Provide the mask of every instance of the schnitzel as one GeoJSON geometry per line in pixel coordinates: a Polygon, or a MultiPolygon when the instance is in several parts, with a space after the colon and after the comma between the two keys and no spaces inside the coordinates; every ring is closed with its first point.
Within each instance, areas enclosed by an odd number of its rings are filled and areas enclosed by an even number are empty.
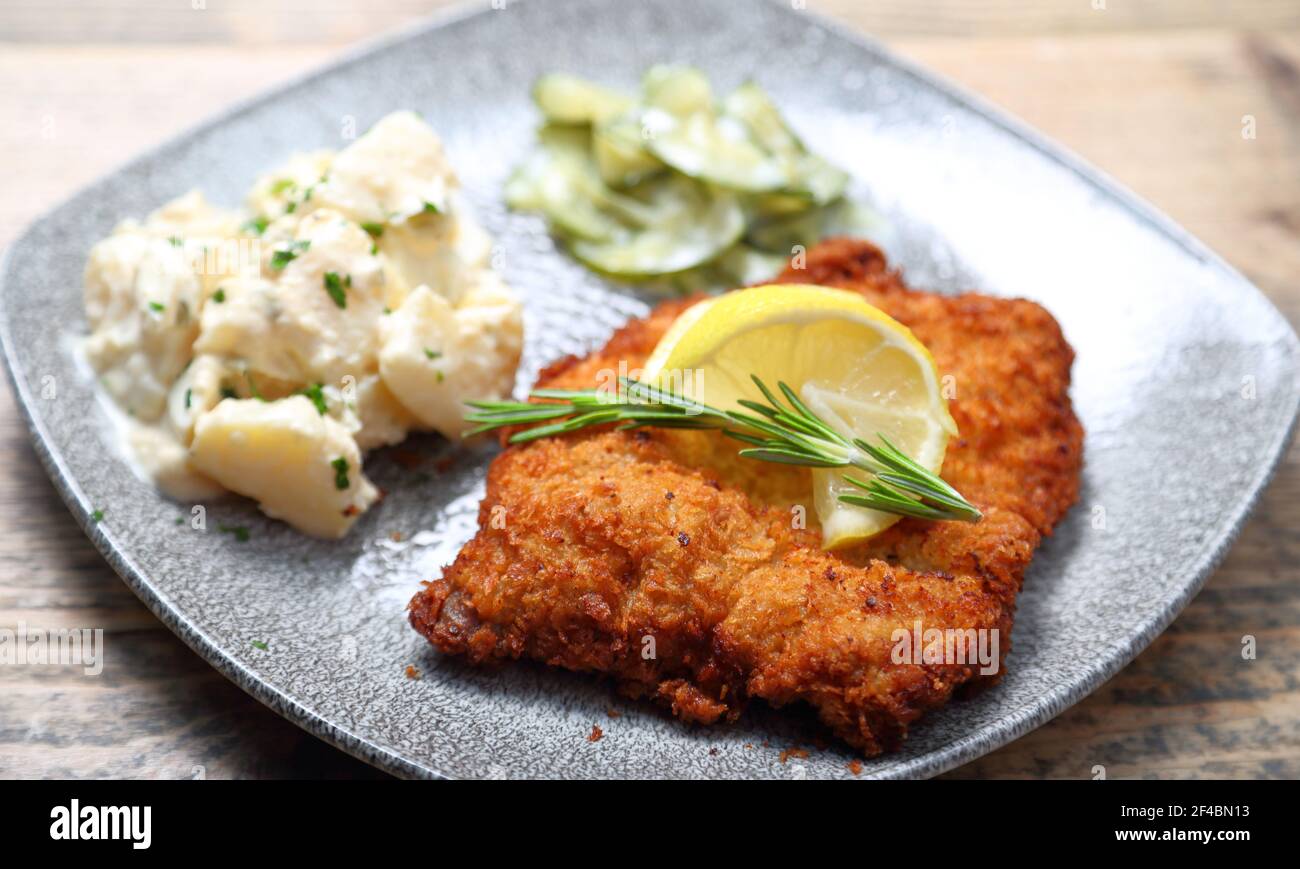
{"type": "MultiPolygon", "coordinates": [[[[824,552],[812,509],[809,470],[736,458],[736,444],[715,432],[667,430],[595,430],[508,447],[491,463],[477,533],[439,579],[428,582],[410,603],[410,623],[441,651],[477,662],[526,657],[567,669],[607,673],[631,696],[655,698],[684,720],[706,723],[737,717],[751,697],[777,705],[805,701],[836,734],[868,756],[897,747],[919,715],[944,703],[956,692],[999,679],[1024,573],[1037,546],[1077,498],[1084,435],[1067,396],[1073,352],[1051,315],[1036,303],[975,295],[945,296],[908,290],[874,245],[835,239],[808,250],[804,269],[787,269],[777,280],[852,289],[914,331],[955,390],[949,407],[961,433],[950,442],[941,474],[985,514],[980,523],[904,521],[850,549],[824,552]],[[919,626],[923,629],[995,632],[1002,645],[997,670],[983,673],[973,660],[896,663],[897,633],[919,626]]],[[[644,319],[628,322],[599,352],[554,363],[541,374],[538,387],[591,388],[610,371],[641,366],[674,319],[697,299],[665,302],[644,319]]]]}
{"type": "MultiPolygon", "coordinates": [[[[709,723],[737,718],[751,697],[779,706],[798,701],[810,704],[830,730],[868,756],[898,747],[911,723],[955,694],[994,682],[1002,675],[1017,594],[1035,549],[1078,497],[1083,433],[1068,396],[1073,353],[1052,316],[1036,303],[971,294],[947,296],[911,291],[871,243],[838,238],[809,249],[803,269],[788,268],[777,280],[851,289],[907,326],[928,346],[952,391],[950,409],[961,433],[950,441],[941,475],[984,513],[979,524],[904,519],[880,535],[848,549],[824,552],[811,503],[809,470],[740,459],[734,442],[712,431],[599,429],[507,447],[491,464],[477,533],[439,579],[426,583],[410,604],[410,622],[439,650],[478,662],[526,657],[571,670],[607,673],[628,696],[654,698],[686,721],[709,723]],[[996,668],[952,655],[899,662],[899,634],[921,630],[984,632],[1002,644],[996,668]]],[[[640,367],[674,319],[698,298],[661,303],[647,318],[627,323],[595,354],[555,362],[541,374],[538,387],[589,389],[611,370],[640,367]]]]}

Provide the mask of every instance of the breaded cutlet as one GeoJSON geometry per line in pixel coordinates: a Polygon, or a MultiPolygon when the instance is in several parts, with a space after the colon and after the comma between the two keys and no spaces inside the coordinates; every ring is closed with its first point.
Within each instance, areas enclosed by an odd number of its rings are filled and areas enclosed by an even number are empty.
{"type": "MultiPolygon", "coordinates": [[[[1078,497],[1083,433],[1068,396],[1073,352],[1050,313],[1034,302],[970,294],[947,296],[909,290],[872,244],[839,238],[810,249],[803,269],[788,269],[775,280],[849,288],[909,327],[928,348],[956,391],[949,407],[961,433],[950,441],[941,475],[985,514],[978,524],[904,519],[879,536],[847,550],[823,551],[807,470],[737,458],[736,443],[714,432],[663,430],[595,430],[508,447],[491,463],[477,533],[440,577],[426,584],[410,603],[410,621],[437,649],[478,662],[525,657],[568,669],[609,674],[628,695],[655,698],[687,721],[710,723],[737,717],[751,697],[776,705],[805,701],[836,734],[868,756],[896,748],[915,719],[963,690],[997,681],[1007,656],[1017,593],[1035,549],[1078,497]],[[920,624],[925,630],[998,631],[998,672],[981,674],[979,662],[896,663],[896,637],[920,624]],[[807,528],[791,519],[806,502],[807,528]]],[[[640,367],[673,320],[696,299],[661,303],[648,317],[627,323],[596,353],[555,362],[541,374],[538,387],[591,388],[605,371],[640,367]]]]}

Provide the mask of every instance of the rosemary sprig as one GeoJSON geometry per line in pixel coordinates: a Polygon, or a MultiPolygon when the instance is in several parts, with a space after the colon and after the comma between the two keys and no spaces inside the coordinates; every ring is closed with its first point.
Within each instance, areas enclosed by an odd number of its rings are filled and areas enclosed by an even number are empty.
{"type": "Polygon", "coordinates": [[[805,405],[785,382],[777,385],[784,402],[757,377],[752,378],[765,401],[740,400],[743,411],[722,411],[666,389],[620,377],[620,391],[535,389],[530,396],[543,402],[471,401],[465,419],[476,424],[465,436],[511,426],[546,423],[512,433],[508,442],[518,443],[575,432],[596,425],[615,423],[622,429],[645,427],[711,429],[748,445],[739,451],[740,456],[764,461],[820,468],[854,467],[871,475],[864,480],[845,474],[844,479],[860,491],[838,495],[843,503],[919,519],[978,522],[983,515],[946,482],[911,459],[878,432],[879,446],[839,434],[805,405]]]}

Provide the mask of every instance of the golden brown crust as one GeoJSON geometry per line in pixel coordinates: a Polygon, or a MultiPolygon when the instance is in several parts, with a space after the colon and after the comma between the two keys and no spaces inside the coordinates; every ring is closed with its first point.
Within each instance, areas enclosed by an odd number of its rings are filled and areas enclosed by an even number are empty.
{"type": "MultiPolygon", "coordinates": [[[[1077,497],[1083,433],[1067,397],[1072,352],[1051,316],[1035,303],[973,295],[949,297],[909,291],[873,245],[836,239],[809,250],[805,270],[789,270],[778,279],[851,288],[913,329],[957,390],[950,407],[962,433],[950,445],[942,474],[986,513],[979,525],[905,520],[862,546],[834,553],[821,550],[819,529],[792,527],[792,511],[809,492],[806,471],[735,459],[735,445],[711,433],[666,431],[590,432],[506,449],[491,465],[477,533],[441,578],[427,584],[410,605],[411,624],[441,650],[477,661],[527,657],[570,669],[609,673],[629,695],[653,697],[685,720],[709,723],[736,717],[752,696],[776,705],[807,701],[836,733],[868,755],[898,746],[912,720],[947,701],[955,689],[995,680],[1001,673],[981,677],[978,663],[899,664],[890,659],[898,628],[997,630],[1005,657],[1017,593],[1034,549],[1077,497]]],[[[640,366],[674,318],[695,300],[667,302],[618,331],[600,352],[551,364],[538,385],[589,388],[603,371],[640,366]]]]}

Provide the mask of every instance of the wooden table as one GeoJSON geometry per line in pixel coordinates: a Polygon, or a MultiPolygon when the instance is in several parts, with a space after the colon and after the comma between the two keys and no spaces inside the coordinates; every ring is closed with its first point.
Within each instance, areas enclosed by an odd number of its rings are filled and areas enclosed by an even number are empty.
{"type": "MultiPolygon", "coordinates": [[[[1300,323],[1300,5],[1293,0],[1200,0],[881,0],[809,0],[809,9],[836,15],[993,100],[1071,147],[1164,209],[1253,279],[1292,320],[1300,323]],[[1256,139],[1240,135],[1246,114],[1255,117],[1256,139]]],[[[38,466],[6,384],[0,395],[0,626],[103,627],[107,664],[98,679],[35,667],[0,667],[0,776],[349,777],[380,775],[275,716],[216,673],[149,614],[85,540],[38,466]]],[[[0,165],[7,167],[0,207],[0,246],[10,241],[31,218],[96,175],[230,103],[331,58],[349,42],[415,19],[437,2],[339,0],[180,2],[63,0],[52,4],[7,3],[0,12],[0,165]]],[[[1168,632],[1098,692],[1032,734],[950,774],[959,777],[1090,777],[1095,764],[1117,777],[1300,777],[1300,450],[1293,448],[1226,562],[1168,632]],[[1242,667],[1239,644],[1244,633],[1258,638],[1258,661],[1242,667]]]]}

